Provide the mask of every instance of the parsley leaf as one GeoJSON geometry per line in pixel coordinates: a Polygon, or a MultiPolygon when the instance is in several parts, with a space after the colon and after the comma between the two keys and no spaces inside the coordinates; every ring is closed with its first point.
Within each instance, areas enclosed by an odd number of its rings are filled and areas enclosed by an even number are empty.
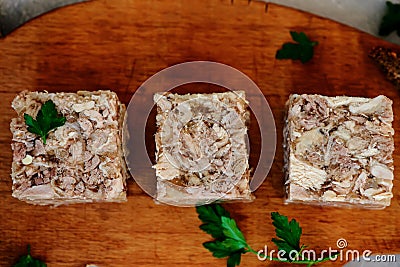
{"type": "Polygon", "coordinates": [[[392,2],[388,1],[386,3],[387,9],[386,13],[383,17],[379,28],[379,35],[384,36],[388,36],[391,32],[396,31],[398,36],[400,36],[400,4],[393,4],[392,2]]]}
{"type": "Polygon", "coordinates": [[[36,120],[31,116],[25,113],[24,118],[25,122],[28,127],[27,130],[32,133],[36,134],[42,138],[44,144],[46,144],[46,140],[48,133],[52,130],[65,124],[66,118],[62,116],[59,116],[57,110],[53,101],[49,100],[43,104],[36,117],[36,120]]]}
{"type": "Polygon", "coordinates": [[[338,252],[323,258],[314,259],[310,258],[300,258],[290,259],[296,255],[290,254],[291,251],[296,251],[298,256],[302,256],[301,253],[306,246],[300,246],[300,238],[302,234],[302,230],[298,222],[293,218],[290,222],[287,217],[276,212],[272,212],[271,216],[277,237],[271,240],[278,246],[279,251],[285,252],[281,257],[274,257],[262,251],[257,251],[250,247],[241,231],[238,227],[235,220],[230,217],[229,212],[224,209],[220,204],[212,204],[210,205],[200,206],[196,207],[199,218],[203,223],[200,228],[214,237],[214,240],[203,243],[204,247],[211,252],[214,257],[219,258],[227,258],[227,267],[232,267],[239,266],[241,262],[241,258],[242,254],[251,253],[269,260],[274,261],[297,264],[301,264],[310,266],[337,258],[338,252]]]}
{"type": "Polygon", "coordinates": [[[302,248],[300,245],[300,238],[302,234],[302,229],[297,221],[293,218],[290,222],[286,216],[282,215],[277,212],[272,212],[271,217],[273,221],[273,225],[275,226],[275,231],[278,238],[274,238],[271,240],[275,243],[279,250],[285,251],[285,258],[289,259],[289,253],[294,250],[295,251],[300,252],[302,248]]]}
{"type": "Polygon", "coordinates": [[[235,220],[226,217],[222,217],[221,219],[222,223],[223,233],[227,238],[230,238],[240,243],[245,244],[246,244],[246,240],[245,240],[244,236],[240,230],[237,226],[235,220]]]}
{"type": "Polygon", "coordinates": [[[300,32],[290,31],[291,38],[297,43],[284,43],[281,49],[277,51],[275,58],[278,59],[285,59],[300,60],[303,64],[311,60],[314,54],[314,46],[318,45],[318,42],[311,41],[304,32],[300,32]]]}
{"type": "Polygon", "coordinates": [[[48,266],[43,262],[38,259],[33,258],[30,254],[30,245],[28,245],[27,248],[28,254],[21,257],[20,258],[16,264],[12,267],[44,267],[48,266]]]}
{"type": "Polygon", "coordinates": [[[223,258],[228,257],[227,264],[228,267],[234,267],[240,264],[241,260],[241,255],[247,253],[249,248],[244,236],[238,227],[235,221],[230,216],[229,212],[224,209],[220,204],[214,204],[210,205],[200,206],[196,208],[200,220],[204,223],[199,228],[212,236],[216,240],[203,243],[203,246],[211,252],[214,257],[219,258],[223,258]]]}
{"type": "Polygon", "coordinates": [[[241,261],[241,255],[244,253],[242,249],[241,251],[235,252],[230,255],[227,261],[227,267],[232,267],[239,266],[241,261]]]}
{"type": "Polygon", "coordinates": [[[239,251],[243,248],[239,243],[231,240],[220,241],[216,240],[215,241],[211,241],[203,243],[203,246],[211,252],[212,252],[213,256],[217,258],[222,258],[229,257],[230,255],[239,251]]]}
{"type": "Polygon", "coordinates": [[[222,223],[221,217],[231,218],[229,212],[227,211],[219,205],[208,205],[204,206],[198,206],[196,209],[200,220],[204,223],[200,227],[200,229],[211,235],[216,239],[223,239],[225,236],[223,232],[222,223]]]}

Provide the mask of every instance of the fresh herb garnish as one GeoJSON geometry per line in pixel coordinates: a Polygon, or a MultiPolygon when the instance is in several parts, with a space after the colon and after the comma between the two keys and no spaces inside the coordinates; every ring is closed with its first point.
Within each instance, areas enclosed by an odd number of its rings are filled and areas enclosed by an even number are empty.
{"type": "Polygon", "coordinates": [[[290,222],[287,217],[276,212],[272,212],[271,216],[277,237],[272,239],[283,256],[279,257],[272,257],[256,251],[250,247],[241,231],[237,225],[235,220],[231,218],[229,212],[224,209],[220,204],[212,204],[210,205],[200,206],[196,208],[199,218],[203,223],[199,228],[212,236],[215,240],[203,243],[203,246],[207,249],[217,258],[227,258],[227,267],[234,267],[240,264],[242,254],[251,253],[273,261],[299,264],[303,264],[310,266],[333,259],[336,254],[322,259],[313,259],[293,257],[296,259],[290,259],[294,256],[291,252],[296,251],[296,256],[300,256],[302,251],[306,246],[300,246],[300,239],[302,230],[298,222],[293,218],[290,222]]]}
{"type": "Polygon", "coordinates": [[[286,216],[281,215],[277,212],[272,212],[271,215],[273,222],[272,224],[275,226],[275,230],[277,238],[273,238],[272,240],[278,248],[278,250],[283,250],[285,253],[283,257],[288,258],[291,251],[301,252],[304,247],[304,245],[300,247],[300,238],[302,234],[302,229],[297,221],[293,218],[290,222],[286,216]]]}
{"type": "Polygon", "coordinates": [[[393,4],[392,2],[388,1],[386,3],[387,9],[386,13],[383,17],[379,28],[379,35],[383,36],[387,36],[388,35],[394,31],[396,31],[398,36],[400,36],[400,4],[393,4]]]}
{"type": "Polygon", "coordinates": [[[314,46],[318,45],[318,42],[312,41],[308,38],[304,32],[300,32],[290,31],[291,38],[297,43],[292,43],[288,42],[283,44],[281,49],[277,51],[275,58],[278,59],[286,59],[299,60],[303,63],[305,63],[312,59],[314,52],[314,46]]]}
{"type": "Polygon", "coordinates": [[[241,255],[247,253],[250,249],[241,231],[237,226],[235,221],[231,218],[229,212],[220,205],[217,204],[211,205],[200,206],[196,208],[199,218],[203,223],[199,228],[212,236],[216,240],[203,243],[203,246],[211,252],[215,258],[223,258],[228,257],[227,264],[228,267],[233,267],[239,265],[241,260],[241,255]]]}
{"type": "Polygon", "coordinates": [[[59,116],[57,110],[53,101],[48,99],[42,106],[37,115],[36,120],[31,116],[25,113],[24,116],[25,122],[28,127],[27,130],[32,133],[36,134],[42,138],[44,144],[46,144],[46,140],[48,133],[52,130],[65,124],[66,118],[62,116],[59,116]]]}
{"type": "Polygon", "coordinates": [[[18,261],[13,267],[44,267],[48,266],[43,262],[38,259],[33,258],[30,254],[30,245],[28,245],[27,248],[28,254],[20,257],[18,261]]]}

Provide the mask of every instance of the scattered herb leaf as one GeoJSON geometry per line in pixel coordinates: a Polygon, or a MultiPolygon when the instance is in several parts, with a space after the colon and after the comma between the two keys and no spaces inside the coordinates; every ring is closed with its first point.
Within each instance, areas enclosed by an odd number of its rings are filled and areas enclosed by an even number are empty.
{"type": "Polygon", "coordinates": [[[240,264],[241,260],[241,255],[248,252],[248,246],[243,234],[238,227],[233,219],[231,219],[229,212],[224,209],[221,205],[207,205],[203,206],[200,206],[196,208],[199,218],[203,223],[199,228],[212,236],[216,240],[203,243],[203,246],[211,252],[214,257],[219,258],[223,258],[228,257],[227,264],[228,267],[234,267],[240,264]]]}
{"type": "Polygon", "coordinates": [[[240,230],[237,226],[235,220],[226,217],[222,217],[221,220],[222,221],[223,233],[226,237],[236,241],[237,242],[244,244],[246,244],[246,240],[245,240],[244,236],[240,230]]]}
{"type": "Polygon", "coordinates": [[[220,241],[216,240],[217,241],[212,241],[203,243],[203,246],[207,249],[212,253],[214,257],[219,258],[224,258],[229,256],[233,253],[237,252],[241,249],[240,246],[236,246],[237,243],[229,240],[220,241]]]}
{"type": "MultiPolygon", "coordinates": [[[[234,267],[240,265],[242,254],[251,253],[259,256],[259,253],[250,247],[240,229],[239,229],[235,220],[231,218],[229,212],[224,209],[220,204],[212,204],[211,205],[199,206],[196,209],[200,219],[203,223],[199,228],[212,236],[214,240],[203,243],[204,247],[211,252],[214,257],[219,258],[227,258],[227,267],[234,267]]],[[[302,234],[302,230],[298,222],[293,218],[290,222],[287,217],[276,212],[272,212],[271,216],[277,237],[271,240],[277,245],[279,251],[283,251],[285,255],[279,258],[271,258],[266,255],[262,254],[267,259],[274,261],[299,264],[303,264],[310,266],[330,260],[334,255],[320,259],[310,259],[306,258],[289,260],[290,251],[296,251],[298,255],[306,246],[300,246],[300,238],[302,234]]]]}
{"type": "Polygon", "coordinates": [[[394,31],[396,31],[398,36],[400,36],[400,4],[393,4],[392,2],[388,1],[386,3],[387,8],[386,13],[383,17],[379,28],[379,35],[383,36],[387,36],[388,35],[394,31]]]}
{"type": "Polygon", "coordinates": [[[42,138],[44,144],[46,144],[46,140],[48,133],[52,130],[65,124],[66,118],[62,116],[59,116],[57,110],[53,101],[49,100],[43,104],[36,117],[36,120],[31,116],[25,113],[24,116],[25,122],[28,127],[27,130],[32,133],[36,134],[42,138]]]}
{"type": "Polygon", "coordinates": [[[206,206],[202,206],[197,208],[197,213],[198,211],[199,218],[203,223],[200,227],[202,230],[211,235],[216,239],[220,240],[224,239],[225,235],[223,233],[222,222],[221,218],[223,217],[230,218],[230,215],[228,211],[227,211],[219,205],[208,205],[206,206]]]}
{"type": "Polygon", "coordinates": [[[275,227],[275,231],[278,238],[273,238],[272,240],[279,249],[285,251],[285,255],[284,257],[288,258],[289,253],[292,251],[297,251],[299,254],[302,248],[300,245],[300,239],[302,232],[302,230],[297,221],[293,218],[290,222],[286,216],[282,215],[277,212],[271,212],[271,218],[275,227]]]}
{"type": "Polygon", "coordinates": [[[48,266],[43,262],[38,259],[33,258],[30,253],[30,245],[28,245],[27,248],[27,255],[21,256],[18,261],[13,267],[44,267],[48,266]]]}
{"type": "Polygon", "coordinates": [[[308,38],[304,32],[300,32],[290,31],[291,38],[297,43],[284,43],[281,49],[278,50],[275,57],[277,59],[285,59],[300,60],[303,64],[311,60],[314,54],[314,46],[318,45],[318,42],[312,41],[308,38]]]}
{"type": "Polygon", "coordinates": [[[239,266],[241,261],[241,256],[244,252],[245,254],[244,250],[241,250],[237,252],[233,252],[229,257],[227,261],[227,267],[232,267],[239,266]]]}

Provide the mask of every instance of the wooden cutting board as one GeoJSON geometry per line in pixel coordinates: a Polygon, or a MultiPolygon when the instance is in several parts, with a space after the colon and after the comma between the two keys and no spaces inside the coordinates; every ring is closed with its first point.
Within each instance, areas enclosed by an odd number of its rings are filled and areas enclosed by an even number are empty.
{"type": "MultiPolygon", "coordinates": [[[[256,192],[257,200],[252,203],[226,205],[254,248],[261,249],[266,244],[274,248],[271,240],[274,235],[269,212],[276,211],[297,219],[303,228],[302,242],[318,250],[336,246],[337,239],[346,238],[349,249],[371,250],[375,253],[400,253],[400,179],[399,153],[394,155],[396,169],[392,205],[381,211],[359,210],[283,204],[282,135],[284,104],[290,93],[311,93],[373,97],[383,93],[393,99],[395,116],[400,115],[399,94],[367,57],[368,50],[377,45],[394,46],[357,30],[302,12],[279,6],[255,2],[219,0],[166,1],[156,0],[130,1],[126,0],[116,1],[99,0],[65,8],[36,19],[0,41],[0,125],[2,130],[0,134],[0,266],[9,266],[16,262],[18,256],[25,252],[26,244],[32,244],[33,255],[42,257],[51,266],[84,266],[87,262],[103,266],[225,266],[225,261],[215,259],[202,247],[201,243],[211,239],[197,228],[200,224],[194,209],[157,205],[130,179],[128,202],[123,204],[93,204],[64,206],[56,208],[31,206],[12,198],[10,173],[12,154],[10,146],[11,134],[8,130],[11,118],[15,115],[10,105],[15,94],[24,89],[73,92],[79,89],[94,90],[108,88],[115,90],[126,105],[138,86],[156,72],[174,64],[196,60],[208,60],[227,64],[245,73],[256,82],[269,102],[276,120],[278,137],[278,143],[275,161],[266,181],[256,192]],[[274,60],[274,54],[283,42],[290,41],[289,30],[304,31],[314,40],[319,41],[313,61],[303,65],[298,62],[274,60]]],[[[242,266],[284,266],[267,262],[261,264],[254,256],[244,255],[242,266]]],[[[395,131],[400,132],[400,119],[394,121],[395,131]]],[[[253,151],[251,164],[256,164],[257,155],[253,151]]],[[[400,147],[400,138],[395,136],[396,147],[400,147]]],[[[340,263],[328,263],[324,266],[340,266],[340,263]]]]}

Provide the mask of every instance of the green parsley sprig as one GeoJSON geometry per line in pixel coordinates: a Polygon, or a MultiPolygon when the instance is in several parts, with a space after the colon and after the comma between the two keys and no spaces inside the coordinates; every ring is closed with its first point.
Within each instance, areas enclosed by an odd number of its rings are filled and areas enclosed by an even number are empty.
{"type": "Polygon", "coordinates": [[[387,8],[386,13],[383,17],[379,28],[379,35],[383,36],[387,36],[388,35],[394,31],[396,31],[398,36],[400,36],[400,4],[393,4],[392,2],[388,1],[386,3],[387,8]]]}
{"type": "Polygon", "coordinates": [[[47,134],[52,130],[56,128],[64,125],[66,121],[66,118],[62,116],[59,116],[57,110],[53,101],[48,99],[42,106],[37,115],[36,120],[31,116],[25,113],[24,116],[25,122],[28,127],[27,130],[32,133],[36,134],[42,138],[44,144],[46,144],[47,134]]]}
{"type": "Polygon", "coordinates": [[[283,44],[281,49],[278,50],[275,56],[276,59],[285,59],[300,60],[303,64],[311,60],[314,54],[314,48],[318,43],[318,42],[310,40],[304,32],[300,32],[290,31],[290,35],[295,43],[288,42],[283,44]]]}
{"type": "Polygon", "coordinates": [[[300,240],[302,233],[302,229],[297,221],[293,218],[290,222],[286,216],[281,215],[277,212],[272,212],[271,215],[275,228],[276,236],[279,238],[272,238],[272,240],[278,248],[278,250],[281,250],[285,252],[283,256],[284,258],[288,258],[291,251],[301,252],[305,247],[304,245],[300,246],[300,240]]]}
{"type": "Polygon", "coordinates": [[[46,263],[45,263],[38,259],[33,258],[30,253],[31,247],[30,249],[30,245],[28,245],[27,248],[27,255],[21,256],[18,261],[13,267],[45,267],[47,266],[46,263]]]}
{"type": "Polygon", "coordinates": [[[271,216],[277,237],[272,239],[280,251],[284,252],[282,257],[270,257],[264,254],[260,254],[251,247],[247,242],[243,234],[237,225],[235,220],[231,218],[228,211],[218,204],[210,204],[212,205],[199,206],[195,208],[202,223],[199,228],[211,235],[215,240],[203,243],[203,246],[211,252],[214,257],[219,258],[227,258],[227,267],[234,267],[240,265],[242,254],[251,253],[273,261],[300,264],[310,266],[330,260],[332,257],[326,257],[322,259],[314,260],[312,259],[290,260],[289,253],[295,250],[299,256],[306,246],[300,244],[300,239],[302,230],[298,222],[293,218],[290,222],[287,217],[276,212],[272,212],[271,216]]]}

